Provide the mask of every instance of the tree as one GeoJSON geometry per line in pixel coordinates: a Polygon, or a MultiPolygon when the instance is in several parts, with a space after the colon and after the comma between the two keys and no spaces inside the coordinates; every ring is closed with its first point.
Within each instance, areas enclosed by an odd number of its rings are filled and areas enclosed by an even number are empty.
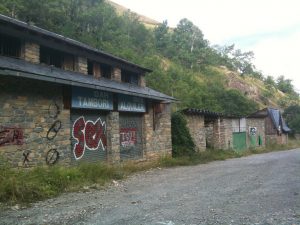
{"type": "Polygon", "coordinates": [[[166,51],[170,42],[170,37],[168,25],[167,21],[166,20],[161,24],[160,24],[154,29],[155,45],[158,51],[160,51],[164,53],[166,53],[166,51]]]}
{"type": "Polygon", "coordinates": [[[276,87],[276,83],[273,77],[271,76],[267,76],[264,81],[265,84],[273,87],[276,87]]]}
{"type": "Polygon", "coordinates": [[[203,50],[208,46],[208,41],[204,39],[202,31],[196,26],[192,22],[185,18],[181,20],[175,29],[171,37],[172,44],[172,48],[176,50],[176,53],[172,57],[180,61],[180,63],[188,68],[193,68],[197,64],[201,64],[204,58],[203,50]]]}
{"type": "Polygon", "coordinates": [[[298,105],[292,105],[285,109],[284,114],[283,112],[283,117],[284,117],[286,121],[288,126],[292,129],[292,133],[300,133],[300,106],[298,105]]]}
{"type": "Polygon", "coordinates": [[[278,77],[276,84],[277,88],[281,91],[285,93],[289,93],[290,94],[294,92],[294,88],[291,82],[293,81],[289,79],[284,79],[286,78],[282,75],[278,77]]]}

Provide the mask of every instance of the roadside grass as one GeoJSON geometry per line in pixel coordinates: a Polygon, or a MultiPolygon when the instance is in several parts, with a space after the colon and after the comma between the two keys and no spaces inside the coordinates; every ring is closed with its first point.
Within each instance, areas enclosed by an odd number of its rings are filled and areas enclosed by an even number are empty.
{"type": "Polygon", "coordinates": [[[61,166],[45,167],[39,167],[31,169],[17,168],[11,168],[6,164],[0,161],[0,207],[4,205],[8,206],[15,204],[27,204],[41,200],[54,197],[66,192],[71,192],[83,190],[88,190],[94,188],[99,189],[110,183],[114,180],[121,180],[129,175],[137,172],[159,167],[163,168],[168,167],[196,165],[218,160],[225,160],[231,158],[235,158],[255,154],[296,148],[300,146],[300,140],[290,140],[288,145],[274,145],[258,149],[251,149],[240,153],[229,150],[214,150],[210,149],[203,152],[197,153],[187,156],[183,156],[174,158],[170,157],[163,157],[155,161],[135,162],[127,162],[111,165],[103,163],[83,163],[76,166],[65,167],[61,166]]]}

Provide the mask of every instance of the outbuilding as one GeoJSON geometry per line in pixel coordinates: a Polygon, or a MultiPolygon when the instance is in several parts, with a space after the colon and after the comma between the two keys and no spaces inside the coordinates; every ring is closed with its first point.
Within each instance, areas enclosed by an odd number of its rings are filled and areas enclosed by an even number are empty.
{"type": "Polygon", "coordinates": [[[242,151],[249,148],[265,147],[265,126],[263,118],[250,118],[234,116],[230,116],[219,113],[201,109],[188,108],[181,111],[185,117],[187,122],[187,126],[195,144],[197,151],[204,151],[208,148],[213,149],[221,149],[225,150],[230,149],[237,151],[242,151]]]}
{"type": "Polygon", "coordinates": [[[70,164],[82,161],[94,161],[117,162],[129,159],[136,160],[147,160],[172,153],[171,138],[170,103],[176,99],[146,87],[145,75],[152,71],[148,69],[63,36],[17,20],[1,15],[0,16],[0,157],[8,161],[14,166],[31,166],[51,164],[70,164]]]}
{"type": "Polygon", "coordinates": [[[269,108],[265,108],[263,109],[258,111],[252,114],[247,117],[248,120],[263,120],[262,123],[265,127],[265,142],[267,145],[274,144],[287,144],[288,142],[288,134],[291,130],[290,129],[286,124],[283,118],[279,109],[269,108]]]}

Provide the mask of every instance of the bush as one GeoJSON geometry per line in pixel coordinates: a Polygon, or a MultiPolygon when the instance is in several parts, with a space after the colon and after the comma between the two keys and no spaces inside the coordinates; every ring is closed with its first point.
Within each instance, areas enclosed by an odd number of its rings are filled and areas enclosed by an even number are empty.
{"type": "Polygon", "coordinates": [[[177,112],[172,114],[171,120],[172,128],[172,145],[173,152],[172,152],[174,157],[182,156],[191,155],[195,153],[195,145],[187,127],[187,123],[184,117],[181,113],[177,112]]]}

